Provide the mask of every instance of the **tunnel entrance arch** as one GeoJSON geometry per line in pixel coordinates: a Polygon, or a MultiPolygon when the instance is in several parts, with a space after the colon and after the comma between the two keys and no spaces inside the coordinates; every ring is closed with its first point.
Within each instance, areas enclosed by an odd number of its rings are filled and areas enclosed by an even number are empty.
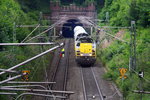
{"type": "MultiPolygon", "coordinates": [[[[76,23],[74,23],[74,20],[80,23],[81,26],[83,26],[83,27],[88,27],[88,26],[91,27],[90,24],[88,24],[88,23],[84,22],[80,19],[81,17],[86,17],[87,18],[87,17],[91,19],[94,22],[97,17],[96,9],[95,9],[95,4],[94,3],[90,3],[85,6],[78,6],[74,4],[70,4],[70,5],[61,5],[61,2],[60,1],[50,1],[50,9],[51,11],[50,11],[51,13],[45,13],[43,14],[43,18],[47,20],[50,20],[50,22],[52,24],[56,23],[58,20],[62,19],[62,23],[60,22],[61,23],[54,28],[54,37],[55,35],[63,35],[64,37],[70,38],[70,37],[73,37],[73,29],[76,26],[76,23]],[[67,28],[67,26],[71,26],[70,30],[69,27],[67,28]],[[65,21],[68,20],[69,22],[65,21]],[[70,19],[70,21],[68,19],[70,19]],[[66,22],[64,23],[64,21],[66,22]],[[70,24],[69,22],[71,22],[70,24]],[[80,20],[78,21],[78,20],[80,20]],[[82,24],[84,24],[82,25],[82,24]],[[72,24],[71,23],[72,23],[72,24]],[[66,26],[66,27],[65,26],[66,26]]],[[[88,28],[89,29],[89,28],[88,28]]]]}
{"type": "Polygon", "coordinates": [[[70,19],[66,21],[67,22],[63,24],[62,31],[62,36],[66,38],[73,38],[74,36],[74,31],[73,31],[76,25],[77,26],[83,26],[82,22],[81,24],[79,20],[75,19],[70,19]]]}

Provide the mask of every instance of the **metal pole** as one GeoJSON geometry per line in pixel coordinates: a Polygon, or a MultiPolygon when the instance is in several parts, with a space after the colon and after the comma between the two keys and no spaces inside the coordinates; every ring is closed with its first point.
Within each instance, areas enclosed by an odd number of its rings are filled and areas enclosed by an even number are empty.
{"type": "Polygon", "coordinates": [[[54,26],[54,38],[56,35],[56,28],[54,26]]]}
{"type": "Polygon", "coordinates": [[[0,95],[17,95],[17,93],[12,93],[4,92],[0,92],[0,95]]]}
{"type": "MultiPolygon", "coordinates": [[[[16,27],[26,28],[30,28],[31,27],[32,28],[37,27],[37,26],[38,25],[40,24],[37,24],[37,25],[20,25],[16,25],[16,27]]],[[[43,28],[47,28],[51,26],[47,26],[45,25],[43,26],[42,25],[38,26],[39,27],[43,28]]],[[[68,26],[62,26],[65,27],[70,27],[68,26]]],[[[59,27],[63,27],[61,26],[56,26],[59,27]]]]}
{"type": "MultiPolygon", "coordinates": [[[[140,89],[141,90],[139,91],[143,91],[142,86],[142,79],[140,77],[140,84],[139,82],[140,87],[139,85],[140,89]]],[[[140,100],[142,100],[142,94],[144,93],[141,92],[140,95],[140,100]]]]}
{"type": "MultiPolygon", "coordinates": [[[[101,26],[101,28],[108,28],[117,29],[121,28],[122,29],[130,29],[132,27],[119,27],[107,26],[101,26]]],[[[98,28],[100,28],[99,26],[98,28]]]]}
{"type": "MultiPolygon", "coordinates": [[[[13,43],[17,42],[16,41],[16,23],[14,21],[13,26],[14,24],[13,29],[13,43]]],[[[14,53],[14,58],[13,56],[11,65],[14,65],[14,62],[16,62],[15,59],[16,61],[15,56],[16,56],[15,53],[15,47],[13,45],[12,50],[13,55],[14,53]]]]}
{"type": "Polygon", "coordinates": [[[91,36],[93,32],[93,27],[91,25],[91,36]]]}
{"type": "Polygon", "coordinates": [[[42,25],[42,21],[40,20],[42,20],[42,16],[43,14],[44,13],[40,12],[39,17],[39,24],[42,25]]]}
{"type": "Polygon", "coordinates": [[[15,86],[1,86],[5,88],[9,88],[22,87],[40,87],[46,90],[47,90],[46,87],[45,87],[41,85],[19,85],[15,86]]]}
{"type": "Polygon", "coordinates": [[[33,45],[52,45],[57,43],[52,42],[50,43],[0,43],[0,46],[20,46],[33,45]]]}
{"type": "MultiPolygon", "coordinates": [[[[39,17],[39,24],[42,25],[42,20],[41,22],[42,18],[42,12],[40,12],[39,17]]],[[[41,38],[39,38],[38,41],[41,42],[44,40],[41,38]]],[[[39,33],[38,34],[42,33],[41,32],[41,28],[39,28],[38,31],[39,33]]]]}
{"type": "Polygon", "coordinates": [[[0,69],[0,71],[2,71],[12,73],[19,73],[19,71],[9,70],[8,72],[7,69],[0,69]]]}
{"type": "Polygon", "coordinates": [[[7,82],[18,78],[24,75],[26,75],[26,73],[21,74],[23,75],[18,75],[7,79],[2,81],[0,81],[0,84],[6,83],[7,82]]]}
{"type": "MultiPolygon", "coordinates": [[[[18,96],[15,100],[17,100],[22,96],[26,95],[30,95],[41,96],[54,98],[53,97],[52,95],[40,94],[36,93],[32,93],[28,92],[30,93],[23,93],[18,96]]],[[[61,96],[55,96],[55,98],[59,98],[64,99],[67,97],[61,96]]]]}
{"type": "Polygon", "coordinates": [[[138,93],[150,94],[150,92],[148,91],[144,91],[134,90],[131,92],[138,93]]]}
{"type": "MultiPolygon", "coordinates": [[[[61,44],[50,49],[46,51],[35,56],[21,63],[10,68],[5,71],[7,71],[12,70],[19,67],[20,66],[21,66],[31,61],[44,55],[50,52],[51,51],[56,49],[64,45],[63,44],[62,42],[61,44]]],[[[6,72],[1,72],[0,75],[4,74],[6,72]]]]}
{"type": "Polygon", "coordinates": [[[109,12],[106,12],[106,22],[109,23],[109,12]]]}
{"type": "Polygon", "coordinates": [[[131,34],[130,38],[131,36],[130,45],[130,57],[131,61],[129,62],[131,62],[131,66],[132,70],[136,70],[136,32],[135,25],[135,21],[131,21],[131,32],[130,36],[131,34]]]}
{"type": "Polygon", "coordinates": [[[16,23],[14,21],[13,26],[14,24],[13,31],[13,42],[17,41],[16,40],[16,23]]]}
{"type": "Polygon", "coordinates": [[[74,92],[70,91],[64,91],[50,90],[44,90],[38,89],[34,89],[20,88],[10,88],[0,87],[0,90],[4,90],[13,91],[24,91],[37,92],[45,92],[50,93],[48,92],[53,93],[61,93],[70,94],[74,94],[74,92]]]}
{"type": "Polygon", "coordinates": [[[13,84],[55,84],[57,82],[24,82],[14,81],[10,81],[6,83],[13,84]]]}

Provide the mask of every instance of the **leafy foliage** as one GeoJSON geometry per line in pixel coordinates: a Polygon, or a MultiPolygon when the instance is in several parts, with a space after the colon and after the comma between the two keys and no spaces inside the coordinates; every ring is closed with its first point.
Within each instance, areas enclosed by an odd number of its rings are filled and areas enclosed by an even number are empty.
{"type": "MultiPolygon", "coordinates": [[[[139,90],[139,87],[138,87],[140,79],[139,78],[137,74],[135,74],[131,76],[128,70],[127,74],[126,74],[128,78],[123,80],[123,83],[122,81],[119,77],[119,68],[126,68],[129,70],[128,67],[129,67],[129,61],[130,53],[129,55],[130,46],[129,44],[118,42],[116,39],[115,41],[111,43],[111,45],[106,48],[101,48],[101,51],[98,52],[98,59],[99,57],[108,70],[108,73],[103,77],[108,78],[110,78],[117,83],[118,86],[121,90],[123,92],[124,98],[129,98],[126,100],[134,100],[139,98],[138,94],[134,95],[136,94],[131,93],[132,90],[139,90]]],[[[150,65],[149,60],[150,60],[149,56],[150,48],[150,43],[149,38],[150,40],[149,33],[149,28],[146,29],[140,28],[137,31],[137,43],[136,47],[137,59],[137,73],[142,70],[143,72],[144,70],[144,77],[146,80],[144,80],[143,81],[143,87],[144,91],[148,91],[150,90],[149,86],[149,82],[147,81],[145,81],[149,79],[150,75],[150,65]]],[[[124,35],[124,40],[130,42],[128,38],[130,37],[130,33],[129,32],[124,35]]],[[[146,100],[147,100],[148,96],[147,95],[143,95],[143,99],[146,100]]]]}
{"type": "MultiPolygon", "coordinates": [[[[34,24],[38,24],[39,9],[42,11],[48,12],[45,10],[48,6],[45,7],[49,2],[49,0],[6,0],[0,0],[0,43],[5,43],[20,42],[34,29],[32,28],[15,28],[15,25],[23,25],[34,24]],[[14,38],[16,33],[16,37],[15,41],[13,41],[13,37],[14,35],[14,38]],[[42,3],[44,1],[48,1],[48,3],[45,4],[45,3],[46,2],[42,3]]],[[[0,68],[7,69],[5,68],[9,68],[15,65],[32,57],[41,52],[40,46],[32,47],[33,46],[24,47],[20,46],[16,47],[9,46],[0,46],[0,68]]],[[[21,66],[19,70],[21,71],[24,70],[30,70],[31,72],[31,81],[33,80],[42,80],[42,75],[40,74],[44,69],[44,68],[48,66],[49,60],[49,56],[44,56],[42,60],[41,58],[40,58],[28,64],[21,66]],[[48,64],[45,65],[44,63],[43,65],[43,60],[48,64]],[[40,62],[41,63],[36,63],[36,62],[40,62]],[[38,75],[38,79],[37,78],[38,75]]],[[[7,75],[5,74],[1,76],[0,77],[0,81],[6,79],[7,75]]],[[[8,100],[8,97],[6,96],[0,96],[1,99],[4,100],[8,100]]]]}
{"type": "Polygon", "coordinates": [[[150,8],[149,4],[150,6],[150,1],[148,0],[105,0],[105,3],[104,8],[103,8],[101,13],[99,13],[99,18],[105,19],[105,16],[106,12],[109,12],[110,16],[110,23],[111,25],[120,26],[120,25],[123,26],[129,26],[131,21],[133,20],[136,21],[138,26],[141,26],[146,27],[150,26],[150,8]]]}
{"type": "MultiPolygon", "coordinates": [[[[99,19],[105,19],[106,13],[107,12],[109,12],[109,24],[112,26],[130,26],[130,22],[133,20],[136,21],[136,25],[137,31],[136,30],[137,35],[136,40],[136,50],[137,56],[136,54],[137,59],[137,73],[139,72],[138,71],[144,71],[144,78],[146,79],[142,79],[143,83],[143,87],[142,85],[144,91],[149,91],[150,89],[148,77],[150,77],[150,68],[150,64],[149,62],[150,58],[148,57],[150,50],[150,43],[149,39],[150,39],[149,35],[150,31],[149,26],[150,28],[150,5],[150,1],[148,0],[105,0],[105,4],[103,9],[102,10],[98,15],[99,19]]],[[[135,94],[130,91],[135,90],[140,90],[139,85],[140,80],[137,74],[135,74],[132,75],[129,73],[126,74],[128,78],[122,81],[119,77],[119,68],[127,68],[128,70],[129,64],[129,55],[130,57],[129,50],[129,44],[121,43],[116,40],[111,43],[111,45],[106,48],[100,48],[102,49],[98,52],[98,56],[101,60],[108,70],[108,72],[105,76],[105,78],[110,78],[117,83],[117,85],[123,93],[124,98],[127,100],[135,100],[139,98],[140,96],[139,94],[135,94]]],[[[125,34],[123,39],[129,42],[130,43],[129,38],[130,40],[130,34],[127,30],[127,33],[125,34]]],[[[147,95],[143,95],[143,100],[148,100],[149,96],[147,95]]]]}

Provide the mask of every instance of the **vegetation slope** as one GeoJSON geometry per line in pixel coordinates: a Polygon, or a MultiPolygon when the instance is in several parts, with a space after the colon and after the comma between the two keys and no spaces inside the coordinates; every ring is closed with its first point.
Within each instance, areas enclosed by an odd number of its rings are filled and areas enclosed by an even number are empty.
{"type": "MultiPolygon", "coordinates": [[[[45,12],[49,12],[49,0],[4,0],[0,0],[0,43],[13,43],[11,42],[19,43],[35,28],[21,28],[15,26],[17,25],[35,25],[39,24],[39,15],[40,11],[45,12]]],[[[11,67],[22,62],[38,54],[44,50],[47,48],[45,47],[44,46],[42,50],[41,47],[42,46],[13,46],[0,46],[0,68],[6,69],[11,67]]],[[[41,58],[39,58],[32,62],[28,64],[20,66],[19,71],[26,70],[30,70],[29,80],[31,81],[35,80],[36,81],[42,81],[43,75],[42,73],[47,66],[48,66],[50,58],[49,55],[48,55],[41,58]]],[[[12,74],[5,74],[0,76],[0,81],[1,81],[5,79],[10,75],[14,75],[12,74]]],[[[0,99],[3,100],[8,100],[11,98],[9,97],[0,95],[0,99]]],[[[38,30],[34,32],[31,36],[37,35],[42,29],[38,29],[38,30]]],[[[21,81],[21,78],[17,80],[21,81]]]]}
{"type": "MultiPolygon", "coordinates": [[[[131,25],[131,21],[135,21],[136,23],[136,65],[137,65],[135,70],[131,70],[129,69],[130,63],[129,64],[130,50],[130,36],[131,34],[130,29],[121,29],[123,32],[123,37],[118,37],[129,43],[125,43],[115,39],[109,39],[113,37],[107,36],[106,38],[111,40],[111,41],[110,45],[106,47],[101,49],[98,53],[98,56],[101,60],[108,70],[108,73],[103,77],[111,79],[117,84],[123,94],[125,100],[137,100],[142,97],[143,100],[148,100],[150,97],[150,95],[146,94],[142,94],[134,93],[133,90],[150,91],[150,79],[149,81],[150,73],[150,56],[149,58],[150,50],[150,1],[148,0],[105,0],[105,2],[104,6],[98,16],[100,20],[101,19],[105,20],[106,12],[109,12],[109,23],[106,24],[110,26],[121,27],[130,27],[131,25]],[[121,68],[127,68],[126,79],[120,79],[120,75],[119,70],[121,68]],[[143,71],[144,73],[144,78],[139,78],[138,75],[139,71],[143,71]],[[139,85],[142,84],[142,86],[139,85]]],[[[114,35],[115,34],[121,30],[119,29],[109,29],[110,34],[114,35]]],[[[102,23],[99,24],[102,25],[102,23]]],[[[101,44],[104,45],[104,43],[101,44]]]]}

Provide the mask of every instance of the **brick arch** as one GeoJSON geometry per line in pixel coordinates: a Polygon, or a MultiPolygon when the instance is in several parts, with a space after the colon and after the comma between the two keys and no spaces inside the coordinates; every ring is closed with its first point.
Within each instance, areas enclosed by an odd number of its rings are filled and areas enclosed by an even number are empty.
{"type": "MultiPolygon", "coordinates": [[[[92,3],[84,7],[80,6],[76,6],[75,4],[71,4],[68,6],[62,6],[59,1],[56,2],[50,1],[50,9],[51,13],[49,14],[44,14],[44,18],[49,19],[50,19],[50,20],[52,24],[59,20],[60,18],[61,20],[64,16],[67,18],[63,19],[64,21],[64,23],[60,24],[57,28],[56,26],[56,31],[57,33],[55,34],[60,34],[60,33],[62,30],[61,26],[62,28],[64,24],[67,23],[68,20],[73,19],[78,20],[80,22],[81,22],[80,19],[77,18],[80,16],[82,16],[89,17],[94,20],[96,17],[97,16],[94,3],[92,3]]],[[[86,23],[82,23],[84,27],[85,25],[86,27],[86,23]]]]}
{"type": "Polygon", "coordinates": [[[61,17],[66,16],[70,18],[74,18],[72,17],[77,18],[79,16],[84,16],[94,18],[92,19],[96,18],[96,12],[94,3],[92,3],[84,7],[80,6],[76,6],[75,4],[71,4],[68,6],[62,6],[59,1],[55,2],[51,1],[50,4],[50,8],[51,12],[49,16],[53,23],[54,22],[55,22],[59,19],[61,19],[61,17]]]}

